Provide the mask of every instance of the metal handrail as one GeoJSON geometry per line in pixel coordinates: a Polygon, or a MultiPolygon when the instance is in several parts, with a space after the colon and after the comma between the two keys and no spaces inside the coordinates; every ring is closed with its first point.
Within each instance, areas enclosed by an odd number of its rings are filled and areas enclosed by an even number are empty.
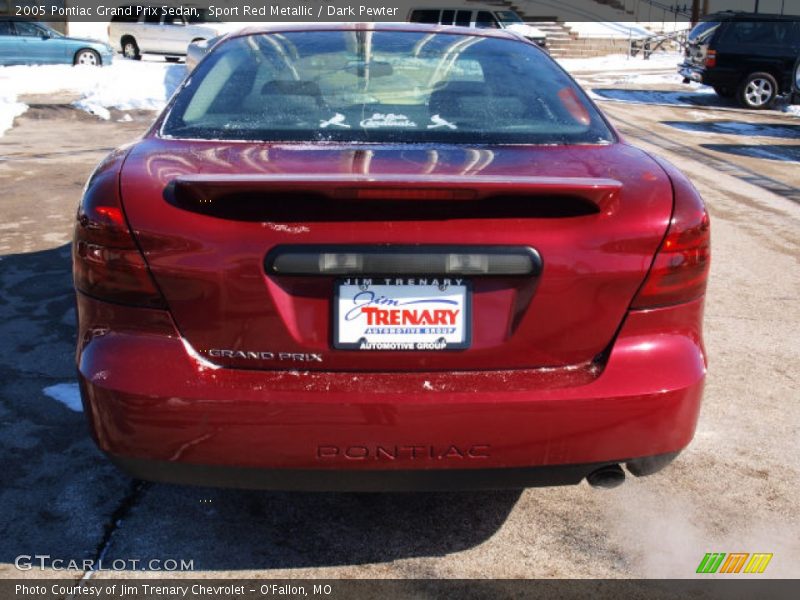
{"type": "Polygon", "coordinates": [[[685,48],[688,40],[689,29],[684,30],[655,35],[630,40],[629,47],[629,52],[630,56],[635,57],[641,52],[643,53],[643,59],[648,60],[652,54],[662,48],[666,44],[670,42],[677,43],[681,49],[685,48]]]}

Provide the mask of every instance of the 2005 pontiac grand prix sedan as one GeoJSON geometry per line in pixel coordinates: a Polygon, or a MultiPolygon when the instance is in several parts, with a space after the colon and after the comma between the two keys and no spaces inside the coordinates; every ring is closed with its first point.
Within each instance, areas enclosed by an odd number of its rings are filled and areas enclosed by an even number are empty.
{"type": "Polygon", "coordinates": [[[327,24],[249,29],[230,36],[201,62],[144,138],[109,155],[91,176],[78,212],[73,251],[79,320],[77,360],[84,403],[94,438],[113,461],[136,477],[161,481],[296,490],[394,490],[518,487],[581,482],[611,487],[624,479],[621,462],[636,476],[658,471],[689,443],[695,430],[706,368],[701,326],[709,257],[709,221],[702,201],[688,180],[671,165],[625,143],[576,84],[538,47],[512,33],[408,24],[327,24]]]}

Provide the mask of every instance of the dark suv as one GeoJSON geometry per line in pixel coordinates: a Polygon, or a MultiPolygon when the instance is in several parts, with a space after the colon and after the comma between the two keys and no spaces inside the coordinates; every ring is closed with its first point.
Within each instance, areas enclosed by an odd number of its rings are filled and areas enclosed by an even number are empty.
{"type": "Polygon", "coordinates": [[[779,94],[790,93],[792,88],[793,68],[800,53],[800,17],[734,12],[722,12],[705,17],[689,34],[685,62],[679,66],[679,73],[684,76],[685,82],[694,81],[712,86],[718,95],[728,98],[736,97],[740,104],[746,108],[759,109],[769,108],[779,94]]]}

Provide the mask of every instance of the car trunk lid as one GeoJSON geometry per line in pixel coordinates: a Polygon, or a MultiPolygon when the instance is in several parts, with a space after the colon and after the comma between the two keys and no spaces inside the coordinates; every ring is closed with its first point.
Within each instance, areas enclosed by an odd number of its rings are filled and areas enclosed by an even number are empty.
{"type": "MultiPolygon", "coordinates": [[[[664,235],[673,208],[670,180],[652,159],[626,144],[572,147],[542,146],[481,148],[405,146],[290,145],[146,139],[133,149],[124,167],[121,188],[126,215],[183,337],[200,355],[222,366],[261,369],[374,370],[466,370],[571,366],[590,362],[611,343],[664,235]],[[442,350],[360,350],[337,342],[337,296],[348,289],[339,285],[351,276],[359,286],[366,275],[374,289],[385,293],[379,275],[391,275],[391,284],[417,285],[458,285],[444,265],[473,263],[493,264],[492,252],[529,252],[533,267],[525,272],[462,271],[465,342],[442,350]],[[345,256],[338,270],[316,273],[275,271],[270,261],[277,249],[290,254],[305,249],[313,266],[329,260],[321,256],[345,256]],[[410,267],[409,252],[427,252],[425,267],[410,267]],[[374,267],[360,272],[352,270],[359,260],[374,267]]],[[[430,325],[423,312],[414,312],[404,324],[430,325]]],[[[422,296],[439,292],[425,287],[422,296]]]]}

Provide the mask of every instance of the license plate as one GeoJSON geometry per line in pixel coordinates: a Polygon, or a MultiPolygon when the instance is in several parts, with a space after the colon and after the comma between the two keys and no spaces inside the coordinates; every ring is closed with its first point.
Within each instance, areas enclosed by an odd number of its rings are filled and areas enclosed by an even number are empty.
{"type": "Polygon", "coordinates": [[[470,292],[468,282],[458,278],[425,277],[419,278],[382,278],[346,279],[336,282],[334,304],[334,347],[339,349],[387,351],[436,351],[468,348],[470,340],[470,292]]]}

